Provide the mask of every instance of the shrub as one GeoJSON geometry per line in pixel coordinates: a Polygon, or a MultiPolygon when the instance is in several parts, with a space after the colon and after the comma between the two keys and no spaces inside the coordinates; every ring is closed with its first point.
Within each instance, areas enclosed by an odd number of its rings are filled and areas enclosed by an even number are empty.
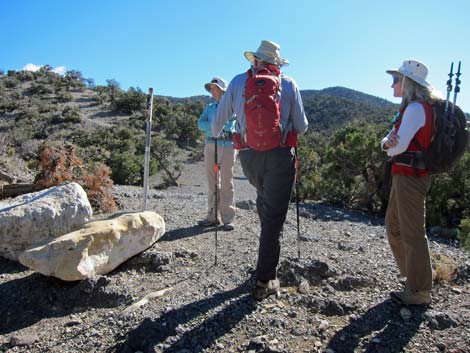
{"type": "Polygon", "coordinates": [[[460,232],[459,237],[460,245],[465,249],[470,252],[470,218],[466,218],[461,220],[459,228],[460,232]]]}
{"type": "Polygon", "coordinates": [[[43,95],[50,94],[54,92],[52,88],[48,85],[43,84],[39,83],[33,83],[30,88],[28,88],[25,92],[26,94],[35,95],[43,95]]]}
{"type": "Polygon", "coordinates": [[[450,282],[454,277],[457,270],[457,265],[455,261],[451,258],[445,255],[441,254],[432,253],[432,258],[434,265],[434,282],[438,283],[443,282],[450,282]]]}
{"type": "Polygon", "coordinates": [[[38,154],[38,159],[39,173],[36,175],[35,182],[46,187],[59,185],[65,182],[73,181],[79,183],[87,193],[90,202],[93,207],[104,212],[113,212],[117,209],[114,199],[109,191],[113,184],[109,176],[111,171],[106,167],[85,167],[82,160],[75,155],[75,149],[73,145],[61,145],[57,148],[46,143],[40,146],[38,154]]]}
{"type": "Polygon", "coordinates": [[[64,122],[79,123],[80,123],[82,119],[80,114],[80,110],[78,106],[72,106],[68,105],[66,106],[65,106],[62,112],[62,115],[64,119],[64,122]]]}
{"type": "Polygon", "coordinates": [[[8,77],[3,80],[5,81],[3,81],[6,88],[13,88],[17,87],[20,83],[20,82],[16,77],[12,76],[9,75],[8,77]]]}
{"type": "Polygon", "coordinates": [[[60,92],[57,96],[57,101],[61,103],[65,103],[73,101],[73,95],[67,92],[60,92]]]}
{"type": "Polygon", "coordinates": [[[137,156],[130,152],[125,152],[121,153],[117,152],[118,153],[112,153],[107,163],[111,168],[112,172],[111,177],[116,184],[127,185],[142,185],[143,165],[143,156],[137,156]]]}

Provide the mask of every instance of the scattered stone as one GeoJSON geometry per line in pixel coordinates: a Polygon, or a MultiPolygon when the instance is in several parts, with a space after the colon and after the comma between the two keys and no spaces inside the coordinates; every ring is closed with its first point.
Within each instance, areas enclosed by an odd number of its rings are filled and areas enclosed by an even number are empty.
{"type": "Polygon", "coordinates": [[[400,309],[400,315],[402,319],[406,321],[410,319],[412,316],[412,314],[410,310],[404,307],[400,309]]]}
{"type": "Polygon", "coordinates": [[[38,335],[34,334],[24,335],[13,334],[10,338],[10,345],[13,347],[20,347],[29,346],[39,341],[39,339],[38,335]]]}
{"type": "Polygon", "coordinates": [[[337,290],[344,291],[350,291],[355,289],[358,288],[370,286],[370,280],[369,280],[365,278],[348,276],[348,277],[343,278],[339,279],[331,285],[337,290]]]}
{"type": "Polygon", "coordinates": [[[302,279],[300,284],[298,288],[299,293],[304,294],[306,295],[310,293],[310,287],[308,281],[304,279],[302,279]]]}
{"type": "Polygon", "coordinates": [[[443,330],[447,329],[451,327],[455,327],[459,326],[459,323],[452,317],[449,314],[441,312],[435,311],[429,311],[424,314],[424,315],[430,327],[436,330],[443,330]]]}
{"type": "Polygon", "coordinates": [[[327,331],[326,330],[330,325],[328,321],[324,320],[322,320],[319,325],[318,330],[321,332],[327,331]]]}
{"type": "Polygon", "coordinates": [[[236,207],[241,209],[248,210],[252,210],[256,209],[256,202],[253,200],[243,200],[245,201],[240,201],[236,203],[236,207]]]}

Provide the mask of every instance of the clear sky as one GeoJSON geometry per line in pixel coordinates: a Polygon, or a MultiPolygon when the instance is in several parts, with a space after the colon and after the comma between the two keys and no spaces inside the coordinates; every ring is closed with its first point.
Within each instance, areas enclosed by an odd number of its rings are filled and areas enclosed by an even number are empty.
{"type": "Polygon", "coordinates": [[[124,90],[133,85],[147,91],[148,87],[154,87],[155,93],[179,97],[206,94],[203,84],[218,74],[228,80],[249,67],[249,62],[244,58],[243,51],[255,51],[263,38],[281,44],[281,55],[291,62],[283,71],[294,78],[302,89],[320,89],[333,86],[343,86],[398,102],[392,97],[391,78],[384,71],[390,68],[398,68],[405,59],[417,59],[427,64],[430,70],[428,81],[445,93],[445,84],[451,61],[462,60],[461,91],[457,103],[470,113],[470,0],[398,0],[390,1],[368,0],[283,0],[263,1],[251,0],[219,1],[139,0],[0,0],[0,69],[20,70],[28,64],[62,67],[81,71],[84,77],[95,79],[96,84],[106,84],[106,79],[116,79],[124,90]]]}

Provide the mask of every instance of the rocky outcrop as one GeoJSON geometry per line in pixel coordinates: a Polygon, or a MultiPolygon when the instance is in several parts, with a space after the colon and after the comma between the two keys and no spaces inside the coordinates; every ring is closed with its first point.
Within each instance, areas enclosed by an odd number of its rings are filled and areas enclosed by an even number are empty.
{"type": "Polygon", "coordinates": [[[119,214],[105,220],[90,222],[78,230],[32,248],[22,253],[19,259],[22,264],[45,275],[54,276],[67,281],[79,280],[94,276],[108,273],[128,259],[150,247],[154,243],[165,233],[165,224],[162,216],[150,211],[146,212],[119,214]]]}
{"type": "Polygon", "coordinates": [[[17,260],[20,253],[27,249],[33,244],[43,241],[47,241],[75,230],[92,219],[92,209],[86,194],[82,187],[75,182],[20,196],[15,198],[0,201],[0,256],[12,260],[17,260]]]}

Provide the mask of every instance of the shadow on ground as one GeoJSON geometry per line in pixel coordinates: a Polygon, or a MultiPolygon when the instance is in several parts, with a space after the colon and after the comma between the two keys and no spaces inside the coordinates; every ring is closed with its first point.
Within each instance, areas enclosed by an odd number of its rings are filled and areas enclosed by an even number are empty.
{"type": "Polygon", "coordinates": [[[248,293],[252,277],[238,287],[228,291],[218,293],[208,298],[192,302],[179,308],[168,311],[156,319],[145,318],[140,325],[128,333],[125,342],[116,347],[112,347],[108,352],[129,353],[138,351],[147,352],[155,352],[158,346],[164,346],[164,352],[177,352],[186,348],[192,351],[201,351],[213,345],[217,339],[229,332],[246,316],[256,310],[256,304],[248,293]],[[213,315],[203,320],[187,331],[183,327],[192,321],[219,307],[219,310],[213,315]]]}
{"type": "Polygon", "coordinates": [[[424,307],[410,307],[409,309],[412,315],[408,321],[401,318],[400,313],[401,306],[394,303],[389,299],[367,310],[361,317],[352,322],[336,333],[330,341],[327,347],[335,352],[350,353],[354,353],[361,345],[362,352],[373,353],[394,353],[403,352],[408,343],[416,334],[423,320],[423,315],[426,310],[424,307]],[[365,337],[372,334],[372,337],[365,337]]]}
{"type": "Polygon", "coordinates": [[[31,326],[45,318],[56,317],[63,317],[73,313],[86,311],[92,308],[108,308],[118,306],[131,300],[130,296],[118,293],[106,287],[110,280],[105,277],[101,277],[75,282],[67,282],[51,277],[47,277],[36,273],[0,284],[0,334],[7,334],[31,326]]]}

